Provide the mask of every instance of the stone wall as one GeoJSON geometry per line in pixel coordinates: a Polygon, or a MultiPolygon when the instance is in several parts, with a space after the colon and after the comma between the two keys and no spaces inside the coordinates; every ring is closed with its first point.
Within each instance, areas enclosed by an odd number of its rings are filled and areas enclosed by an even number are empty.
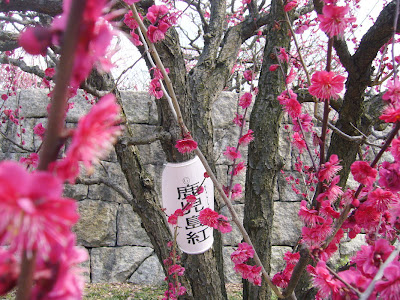
{"type": "MultiPolygon", "coordinates": [[[[140,218],[134,213],[126,200],[113,190],[101,184],[88,186],[78,184],[73,186],[66,186],[65,195],[79,201],[80,220],[74,228],[80,245],[89,251],[90,260],[85,263],[87,281],[95,283],[104,282],[130,282],[138,284],[161,284],[165,278],[149,239],[141,225],[140,218]]],[[[285,180],[285,176],[296,176],[293,170],[296,157],[288,140],[288,133],[282,127],[281,156],[285,163],[284,172],[278,176],[274,198],[275,210],[272,241],[273,248],[272,275],[283,266],[283,254],[298,242],[302,225],[297,215],[301,199],[291,188],[290,184],[285,180]]],[[[21,138],[25,142],[24,149],[36,149],[40,144],[40,139],[33,135],[32,127],[41,122],[46,123],[46,108],[48,101],[45,90],[21,90],[16,97],[9,98],[5,104],[13,110],[19,105],[21,109],[20,115],[25,117],[20,127],[10,122],[3,122],[2,129],[9,139],[2,138],[0,159],[18,159],[24,155],[24,150],[9,141],[19,142],[21,138]],[[25,128],[25,133],[20,132],[20,128],[25,128]]],[[[238,129],[231,125],[236,110],[237,94],[223,92],[220,98],[214,103],[212,115],[215,133],[215,146],[217,173],[222,183],[226,183],[229,163],[222,154],[228,144],[237,139],[238,129]]],[[[158,120],[155,102],[147,93],[139,92],[122,91],[122,99],[129,122],[138,136],[149,134],[156,128],[158,120]]],[[[154,176],[159,192],[161,174],[165,158],[159,143],[139,146],[143,163],[154,176]]],[[[127,184],[116,158],[115,153],[111,153],[109,157],[98,165],[92,177],[106,176],[119,183],[121,188],[128,191],[127,184]]],[[[233,225],[233,231],[223,236],[227,282],[234,283],[242,281],[234,272],[229,256],[242,239],[237,228],[233,225]]],[[[73,126],[84,113],[91,107],[81,95],[73,98],[74,106],[67,115],[68,126],[73,126]]],[[[341,244],[340,251],[341,256],[351,256],[355,246],[363,242],[361,237],[350,242],[341,244]]],[[[244,204],[242,199],[233,203],[239,215],[243,217],[244,204]]],[[[245,176],[243,174],[238,180],[243,184],[245,176]]],[[[247,157],[247,151],[243,150],[243,157],[247,157]]],[[[226,208],[221,211],[228,216],[226,208]]]]}

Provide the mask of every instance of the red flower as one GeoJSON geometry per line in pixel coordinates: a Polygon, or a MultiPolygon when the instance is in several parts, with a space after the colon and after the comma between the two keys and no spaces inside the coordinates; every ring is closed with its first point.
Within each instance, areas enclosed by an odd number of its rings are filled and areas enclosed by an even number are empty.
{"type": "Polygon", "coordinates": [[[150,42],[155,43],[164,39],[165,38],[165,34],[170,26],[166,23],[164,22],[160,22],[158,26],[150,25],[148,28],[147,35],[150,41],[150,42]]]}
{"type": "Polygon", "coordinates": [[[239,139],[239,145],[245,146],[249,144],[254,138],[252,134],[253,134],[253,132],[250,128],[247,133],[240,138],[239,139]]]}
{"type": "Polygon", "coordinates": [[[388,123],[395,123],[399,121],[400,121],[400,107],[396,107],[390,106],[384,110],[382,114],[379,118],[384,121],[388,123]]]}
{"type": "Polygon", "coordinates": [[[155,78],[151,80],[149,88],[149,93],[155,97],[157,99],[161,99],[163,96],[163,92],[161,86],[160,80],[156,78],[155,78]]]}
{"type": "Polygon", "coordinates": [[[239,102],[239,106],[240,106],[244,109],[248,108],[250,105],[252,101],[252,94],[247,92],[248,93],[244,93],[240,98],[239,102]]]}
{"type": "Polygon", "coordinates": [[[301,154],[306,147],[306,143],[303,137],[297,132],[295,132],[292,137],[293,139],[292,144],[299,149],[299,150],[301,154]]]}
{"type": "Polygon", "coordinates": [[[400,161],[400,139],[398,138],[393,140],[391,146],[391,150],[390,148],[391,153],[396,161],[400,161]]]}
{"type": "Polygon", "coordinates": [[[338,156],[336,154],[332,154],[328,162],[327,162],[321,166],[321,168],[318,173],[318,178],[321,182],[324,180],[328,181],[328,182],[332,180],[336,173],[340,171],[343,168],[339,164],[338,156]]]}
{"type": "Polygon", "coordinates": [[[367,204],[372,206],[375,207],[378,212],[384,212],[388,209],[390,204],[397,203],[399,199],[396,199],[395,195],[390,192],[391,191],[386,191],[380,188],[377,188],[368,195],[368,199],[366,203],[367,204]]]}
{"type": "Polygon", "coordinates": [[[227,146],[226,151],[223,153],[228,159],[233,161],[233,160],[241,158],[241,154],[238,150],[237,152],[235,147],[231,147],[227,146]]]}
{"type": "Polygon", "coordinates": [[[233,123],[240,127],[243,126],[243,115],[241,115],[237,113],[235,113],[235,118],[233,119],[233,123]]]}
{"type": "Polygon", "coordinates": [[[324,261],[320,260],[315,268],[315,276],[313,279],[314,284],[319,290],[318,295],[323,298],[329,298],[332,294],[337,294],[339,291],[339,287],[341,287],[341,282],[333,277],[328,270],[324,261]]]}
{"type": "Polygon", "coordinates": [[[388,82],[387,87],[388,90],[386,92],[382,97],[382,99],[387,101],[391,104],[397,104],[400,100],[400,81],[397,79],[393,80],[395,81],[392,80],[388,82]]]}
{"type": "Polygon", "coordinates": [[[47,52],[47,48],[51,45],[52,31],[48,28],[38,26],[36,27],[29,27],[20,34],[18,42],[24,49],[28,53],[34,55],[38,55],[40,54],[44,56],[47,52]]]}
{"type": "Polygon", "coordinates": [[[353,22],[357,19],[353,17],[346,18],[345,16],[350,10],[349,6],[344,7],[333,5],[325,5],[323,8],[323,14],[318,16],[321,22],[319,28],[331,37],[339,35],[343,35],[344,31],[349,23],[353,22]]]}
{"type": "Polygon", "coordinates": [[[93,106],[89,113],[80,119],[74,133],[71,145],[67,148],[66,157],[62,160],[56,162],[55,167],[57,174],[66,180],[73,181],[79,173],[79,162],[83,162],[84,166],[88,169],[101,158],[106,156],[119,135],[122,133],[122,128],[119,124],[121,120],[120,115],[120,108],[117,103],[114,95],[110,94],[101,98],[97,104],[93,106]]]}
{"type": "Polygon", "coordinates": [[[287,12],[288,12],[294,8],[298,5],[297,0],[295,0],[288,2],[284,7],[284,11],[287,12]]]}
{"type": "Polygon", "coordinates": [[[209,208],[206,208],[201,211],[200,211],[198,219],[202,224],[213,228],[217,228],[218,226],[218,220],[219,214],[213,210],[209,208]]]}
{"type": "Polygon", "coordinates": [[[149,21],[153,24],[154,24],[159,20],[166,16],[169,11],[167,7],[164,5],[152,5],[148,10],[148,12],[146,16],[149,21]]]}
{"type": "Polygon", "coordinates": [[[377,291],[382,299],[396,299],[400,293],[400,261],[392,261],[384,270],[384,276],[382,280],[377,282],[375,286],[376,291],[377,291]]]}
{"type": "Polygon", "coordinates": [[[239,162],[231,173],[234,176],[238,175],[240,173],[245,170],[246,167],[243,161],[242,161],[240,162],[239,162]]]}
{"type": "Polygon", "coordinates": [[[40,248],[41,255],[46,255],[56,243],[65,245],[70,234],[71,227],[78,220],[77,207],[76,202],[72,199],[62,197],[63,189],[62,182],[57,178],[48,172],[41,172],[29,173],[24,166],[14,162],[4,161],[0,163],[0,240],[3,245],[9,245],[11,251],[18,251],[19,254],[24,249],[28,251],[34,250],[40,248]]]}
{"type": "Polygon", "coordinates": [[[374,182],[376,178],[377,174],[377,170],[373,168],[365,161],[355,161],[351,166],[351,173],[352,173],[355,180],[360,183],[366,186],[372,185],[374,182]]]}
{"type": "Polygon", "coordinates": [[[234,251],[231,255],[231,260],[236,264],[243,263],[254,256],[254,249],[248,244],[244,242],[238,244],[238,249],[234,251]]]}
{"type": "Polygon", "coordinates": [[[181,140],[178,140],[175,146],[181,154],[182,153],[186,153],[194,151],[197,147],[197,142],[190,138],[185,138],[181,140]]]}
{"type": "Polygon", "coordinates": [[[345,77],[341,76],[342,75],[337,75],[333,72],[322,71],[318,71],[313,74],[311,81],[311,85],[309,89],[310,94],[320,99],[324,99],[329,100],[330,98],[335,99],[339,98],[339,94],[343,89],[344,85],[345,77]]]}
{"type": "Polygon", "coordinates": [[[386,161],[382,163],[381,168],[379,171],[380,178],[379,181],[379,185],[388,189],[393,192],[397,192],[400,191],[400,164],[398,163],[394,163],[392,164],[386,161]]]}

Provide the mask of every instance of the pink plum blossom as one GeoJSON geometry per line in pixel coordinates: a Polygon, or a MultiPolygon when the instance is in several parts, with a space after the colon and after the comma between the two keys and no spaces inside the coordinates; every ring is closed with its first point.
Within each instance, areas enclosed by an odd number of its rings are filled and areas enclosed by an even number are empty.
{"type": "Polygon", "coordinates": [[[175,146],[181,154],[182,153],[188,153],[194,151],[197,147],[197,142],[195,141],[191,138],[185,138],[181,140],[178,140],[175,146]]]}
{"type": "Polygon", "coordinates": [[[351,166],[351,172],[355,180],[360,183],[366,186],[372,185],[375,181],[377,174],[377,170],[371,167],[368,162],[364,161],[355,161],[351,166]]]}
{"type": "Polygon", "coordinates": [[[2,161],[0,167],[0,245],[10,245],[10,250],[21,252],[24,248],[28,251],[32,251],[40,248],[41,253],[44,255],[49,252],[55,243],[65,244],[73,224],[78,220],[77,207],[76,202],[72,199],[62,197],[63,189],[62,182],[57,178],[48,172],[40,171],[29,173],[24,166],[14,162],[8,161],[2,161]]]}
{"type": "Polygon", "coordinates": [[[344,86],[345,77],[341,76],[342,75],[337,75],[333,72],[319,71],[314,73],[311,79],[311,85],[308,90],[309,90],[310,94],[320,99],[328,100],[332,98],[332,99],[336,99],[339,97],[339,93],[343,90],[344,86]]]}
{"type": "Polygon", "coordinates": [[[325,5],[322,10],[323,14],[318,16],[321,22],[319,28],[331,37],[340,35],[340,36],[344,34],[344,32],[347,27],[349,23],[353,22],[357,19],[353,17],[345,17],[348,13],[351,7],[347,6],[325,5]]]}
{"type": "Polygon", "coordinates": [[[93,163],[97,163],[99,159],[104,158],[111,149],[117,138],[122,132],[122,128],[119,124],[121,120],[120,113],[120,108],[117,103],[114,95],[110,94],[101,98],[97,104],[93,106],[89,113],[80,119],[74,133],[71,144],[66,151],[66,157],[62,160],[56,162],[54,167],[58,175],[71,182],[79,175],[79,162],[83,162],[84,166],[90,171],[93,163]]]}

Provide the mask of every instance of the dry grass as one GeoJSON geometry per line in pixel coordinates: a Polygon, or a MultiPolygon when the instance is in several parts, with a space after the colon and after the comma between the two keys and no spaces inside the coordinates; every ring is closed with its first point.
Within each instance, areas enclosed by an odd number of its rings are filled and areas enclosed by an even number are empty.
{"type": "MultiPolygon", "coordinates": [[[[166,286],[154,286],[136,285],[124,283],[99,283],[95,284],[86,284],[83,299],[86,300],[101,300],[105,299],[112,300],[120,300],[124,299],[129,300],[147,300],[162,299],[166,286]]],[[[228,300],[237,300],[242,299],[242,284],[227,284],[228,300]]],[[[0,299],[14,299],[16,293],[11,293],[4,297],[0,297],[0,299]]]]}

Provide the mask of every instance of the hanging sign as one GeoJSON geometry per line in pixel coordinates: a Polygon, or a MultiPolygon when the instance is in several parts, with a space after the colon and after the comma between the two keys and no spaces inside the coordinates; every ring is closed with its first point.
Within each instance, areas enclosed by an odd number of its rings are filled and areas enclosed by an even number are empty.
{"type": "MultiPolygon", "coordinates": [[[[167,163],[162,174],[162,202],[167,216],[172,215],[178,209],[183,209],[188,202],[184,199],[190,195],[196,195],[196,200],[191,208],[178,218],[178,227],[177,244],[182,251],[189,254],[199,254],[205,252],[212,246],[213,240],[213,228],[201,224],[198,218],[200,211],[206,208],[214,209],[214,189],[213,184],[210,178],[204,178],[205,169],[197,155],[194,159],[180,163],[167,163]],[[197,195],[196,192],[204,180],[203,186],[204,190],[201,194],[197,195]]],[[[174,227],[169,223],[171,231],[174,232],[174,227]]]]}

